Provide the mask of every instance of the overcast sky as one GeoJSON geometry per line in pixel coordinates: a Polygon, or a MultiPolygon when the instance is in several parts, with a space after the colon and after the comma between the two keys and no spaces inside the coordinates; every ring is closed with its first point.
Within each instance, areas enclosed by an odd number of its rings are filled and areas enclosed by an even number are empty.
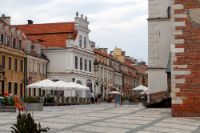
{"type": "Polygon", "coordinates": [[[148,1],[146,0],[0,0],[0,13],[8,15],[12,17],[11,24],[23,24],[27,23],[27,20],[30,19],[34,21],[34,23],[59,22],[64,22],[73,21],[77,10],[79,13],[87,16],[90,23],[89,27],[91,31],[90,36],[90,40],[95,41],[97,47],[106,47],[110,50],[114,49],[116,45],[126,51],[128,56],[133,56],[139,60],[143,60],[147,61],[147,52],[148,48],[147,35],[147,25],[148,1]]]}

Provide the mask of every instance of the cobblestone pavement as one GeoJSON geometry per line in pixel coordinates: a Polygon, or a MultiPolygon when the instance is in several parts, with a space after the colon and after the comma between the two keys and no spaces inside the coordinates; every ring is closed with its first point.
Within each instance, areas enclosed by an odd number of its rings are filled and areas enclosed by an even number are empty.
{"type": "MultiPolygon", "coordinates": [[[[161,133],[165,132],[174,133],[200,133],[200,118],[176,118],[170,117],[170,109],[147,109],[139,105],[125,105],[115,108],[113,104],[99,104],[101,105],[95,104],[97,105],[84,105],[64,106],[44,107],[44,111],[40,112],[34,112],[33,115],[36,121],[41,123],[42,127],[48,126],[52,129],[48,133],[157,133],[161,133]]],[[[0,133],[6,133],[10,132],[10,127],[16,120],[17,113],[0,113],[0,133]]]]}

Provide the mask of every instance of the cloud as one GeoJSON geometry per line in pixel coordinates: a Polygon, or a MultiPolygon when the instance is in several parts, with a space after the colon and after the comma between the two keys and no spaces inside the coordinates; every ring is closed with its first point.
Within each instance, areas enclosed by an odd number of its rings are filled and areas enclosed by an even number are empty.
{"type": "Polygon", "coordinates": [[[134,56],[138,58],[142,58],[147,62],[147,47],[148,49],[147,40],[147,24],[146,17],[147,19],[148,1],[146,0],[19,0],[21,1],[13,0],[7,0],[0,3],[0,13],[4,13],[12,17],[12,24],[22,24],[27,23],[27,20],[30,19],[34,20],[34,23],[57,22],[69,21],[73,21],[77,10],[81,14],[87,15],[90,22],[89,26],[91,30],[91,35],[90,33],[91,40],[95,41],[99,46],[104,47],[108,47],[110,50],[115,47],[116,44],[123,49],[127,51],[130,56],[134,56]]]}

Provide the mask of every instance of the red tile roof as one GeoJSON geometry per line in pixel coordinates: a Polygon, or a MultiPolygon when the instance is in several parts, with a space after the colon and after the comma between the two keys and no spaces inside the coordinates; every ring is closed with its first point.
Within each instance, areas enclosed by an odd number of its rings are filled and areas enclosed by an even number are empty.
{"type": "Polygon", "coordinates": [[[66,39],[67,41],[69,34],[75,41],[75,39],[77,35],[77,31],[75,31],[75,26],[74,22],[68,22],[64,23],[52,23],[36,24],[18,25],[15,26],[22,31],[27,35],[30,40],[38,42],[38,41],[45,47],[49,47],[47,48],[54,47],[65,48],[66,46],[66,39]]]}
{"type": "Polygon", "coordinates": [[[95,49],[94,50],[95,54],[99,54],[100,55],[108,58],[112,58],[112,56],[111,55],[100,51],[101,50],[95,49]]]}
{"type": "Polygon", "coordinates": [[[65,22],[61,23],[52,23],[36,24],[31,24],[21,25],[17,25],[18,29],[19,28],[28,35],[33,34],[33,35],[38,34],[59,33],[67,33],[65,32],[70,33],[70,32],[73,33],[74,31],[74,22],[68,22],[64,23],[65,22]]]}
{"type": "MultiPolygon", "coordinates": [[[[144,66],[143,65],[144,68],[141,67],[143,66],[137,65],[132,65],[135,63],[133,61],[129,59],[125,59],[125,61],[124,62],[120,62],[121,64],[130,68],[135,69],[138,73],[142,74],[146,74],[146,68],[148,67],[144,66]]],[[[117,59],[116,59],[111,55],[103,52],[98,49],[94,49],[95,54],[98,54],[104,57],[112,59],[119,62],[117,59]]],[[[133,75],[133,74],[129,72],[130,73],[126,73],[127,75],[135,77],[137,75],[133,75]]]]}

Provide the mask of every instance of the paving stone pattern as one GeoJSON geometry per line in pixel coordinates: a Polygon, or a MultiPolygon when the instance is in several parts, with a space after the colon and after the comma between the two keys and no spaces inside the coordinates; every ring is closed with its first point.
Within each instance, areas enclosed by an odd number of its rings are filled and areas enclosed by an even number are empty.
{"type": "MultiPolygon", "coordinates": [[[[40,112],[33,112],[33,116],[36,121],[41,123],[42,127],[46,127],[47,125],[51,129],[48,133],[167,133],[165,132],[172,133],[200,133],[200,118],[196,117],[192,118],[175,118],[170,116],[172,110],[168,109],[147,109],[139,105],[125,105],[115,108],[113,104],[97,104],[95,105],[80,105],[70,106],[44,107],[44,111],[40,112]]],[[[0,133],[10,133],[11,131],[10,127],[16,120],[17,113],[0,113],[0,133]]]]}

